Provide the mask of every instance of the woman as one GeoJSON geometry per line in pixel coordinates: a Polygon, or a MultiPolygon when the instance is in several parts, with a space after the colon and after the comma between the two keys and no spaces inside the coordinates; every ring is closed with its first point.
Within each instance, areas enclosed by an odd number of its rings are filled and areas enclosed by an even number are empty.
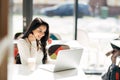
{"type": "Polygon", "coordinates": [[[46,49],[47,42],[46,41],[48,40],[49,36],[49,24],[41,19],[39,18],[35,18],[31,23],[26,31],[23,35],[22,39],[19,39],[17,44],[18,46],[18,48],[20,56],[21,62],[23,64],[27,64],[28,58],[33,57],[36,59],[36,64],[45,64],[47,60],[47,56],[46,49]]]}

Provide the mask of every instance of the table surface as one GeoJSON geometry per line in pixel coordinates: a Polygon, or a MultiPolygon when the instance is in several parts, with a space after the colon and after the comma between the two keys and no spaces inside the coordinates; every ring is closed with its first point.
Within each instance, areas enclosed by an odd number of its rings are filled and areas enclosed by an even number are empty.
{"type": "Polygon", "coordinates": [[[46,80],[88,80],[82,69],[80,67],[77,69],[68,70],[59,72],[55,72],[55,73],[44,70],[38,67],[35,67],[37,68],[33,71],[30,71],[28,67],[26,66],[15,64],[9,64],[8,69],[8,80],[34,80],[32,79],[37,80],[41,80],[39,79],[46,80]]]}

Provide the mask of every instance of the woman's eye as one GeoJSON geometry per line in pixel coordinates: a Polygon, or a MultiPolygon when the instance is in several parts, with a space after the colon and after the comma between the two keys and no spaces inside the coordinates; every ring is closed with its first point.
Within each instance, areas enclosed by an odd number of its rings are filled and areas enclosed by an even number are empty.
{"type": "Polygon", "coordinates": [[[40,29],[39,32],[41,34],[45,34],[45,32],[42,32],[40,29]]]}

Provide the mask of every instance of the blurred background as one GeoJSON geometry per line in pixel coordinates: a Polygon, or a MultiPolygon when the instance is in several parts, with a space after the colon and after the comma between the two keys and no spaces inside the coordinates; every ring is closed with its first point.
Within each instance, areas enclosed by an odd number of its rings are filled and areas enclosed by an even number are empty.
{"type": "MultiPolygon", "coordinates": [[[[100,75],[104,72],[111,63],[110,58],[105,56],[105,53],[112,49],[110,43],[111,40],[119,38],[120,28],[120,0],[10,0],[10,5],[9,10],[10,14],[10,20],[9,25],[12,26],[12,36],[13,36],[18,32],[24,32],[26,29],[29,22],[36,17],[39,17],[49,23],[50,27],[50,33],[58,33],[62,40],[77,40],[81,45],[85,47],[84,54],[81,61],[81,66],[85,72],[87,74],[91,74],[100,75]]],[[[89,75],[87,76],[90,77],[89,75]]]]}

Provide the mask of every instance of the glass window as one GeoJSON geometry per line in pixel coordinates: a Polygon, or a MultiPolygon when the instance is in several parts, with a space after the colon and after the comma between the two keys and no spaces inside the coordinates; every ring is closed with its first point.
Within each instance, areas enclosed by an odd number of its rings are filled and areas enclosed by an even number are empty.
{"type": "Polygon", "coordinates": [[[12,15],[12,19],[13,33],[13,37],[15,33],[19,32],[23,32],[23,19],[22,14],[23,10],[22,12],[22,6],[23,0],[13,0],[12,3],[13,4],[12,9],[13,10],[12,15]]]}
{"type": "MultiPolygon", "coordinates": [[[[120,7],[112,6],[107,6],[106,0],[88,0],[90,1],[86,3],[84,3],[88,5],[91,12],[91,16],[85,16],[81,18],[78,18],[78,36],[77,38],[79,42],[83,45],[87,47],[86,50],[85,48],[86,54],[84,56],[83,64],[85,63],[85,59],[87,63],[86,65],[88,66],[87,69],[91,69],[102,70],[108,67],[108,65],[111,63],[110,59],[109,61],[105,55],[108,51],[112,50],[110,43],[110,41],[119,37],[120,28],[119,24],[120,26],[120,7]]],[[[88,8],[84,7],[84,11],[88,8]]],[[[109,1],[111,0],[107,0],[109,1]]]]}
{"type": "Polygon", "coordinates": [[[39,17],[43,19],[49,23],[50,27],[50,33],[56,33],[60,35],[62,39],[68,40],[70,39],[74,39],[74,35],[73,31],[74,33],[74,27],[73,16],[73,12],[72,8],[70,11],[68,6],[69,2],[73,4],[71,5],[74,5],[74,0],[33,0],[33,4],[34,2],[33,7],[34,11],[33,14],[33,18],[35,17],[39,17]]]}
{"type": "MultiPolygon", "coordinates": [[[[105,53],[111,49],[111,47],[109,43],[110,41],[116,38],[118,38],[120,30],[120,26],[119,28],[120,22],[120,8],[115,6],[110,7],[105,4],[107,3],[99,3],[103,0],[100,0],[100,2],[98,2],[95,0],[77,0],[79,1],[78,12],[77,36],[77,40],[81,43],[80,44],[86,47],[85,52],[86,50],[86,54],[84,54],[83,64],[84,68],[96,69],[105,67],[107,62],[104,62],[105,59],[106,61],[105,53]],[[93,2],[91,1],[95,2],[97,2],[93,4],[89,2],[93,2]]],[[[76,0],[33,0],[33,18],[38,17],[39,17],[48,22],[50,26],[50,33],[56,33],[64,40],[69,40],[74,39],[74,32],[75,28],[74,21],[74,15],[73,17],[74,11],[74,6],[73,8],[74,2],[76,0]],[[62,4],[64,4],[64,6],[58,6],[62,4]],[[70,3],[73,5],[68,5],[70,3]]],[[[12,17],[13,35],[18,32],[22,32],[23,30],[22,8],[23,0],[13,0],[13,4],[12,8],[13,12],[12,17]]],[[[110,62],[109,60],[108,65],[110,62]]]]}

